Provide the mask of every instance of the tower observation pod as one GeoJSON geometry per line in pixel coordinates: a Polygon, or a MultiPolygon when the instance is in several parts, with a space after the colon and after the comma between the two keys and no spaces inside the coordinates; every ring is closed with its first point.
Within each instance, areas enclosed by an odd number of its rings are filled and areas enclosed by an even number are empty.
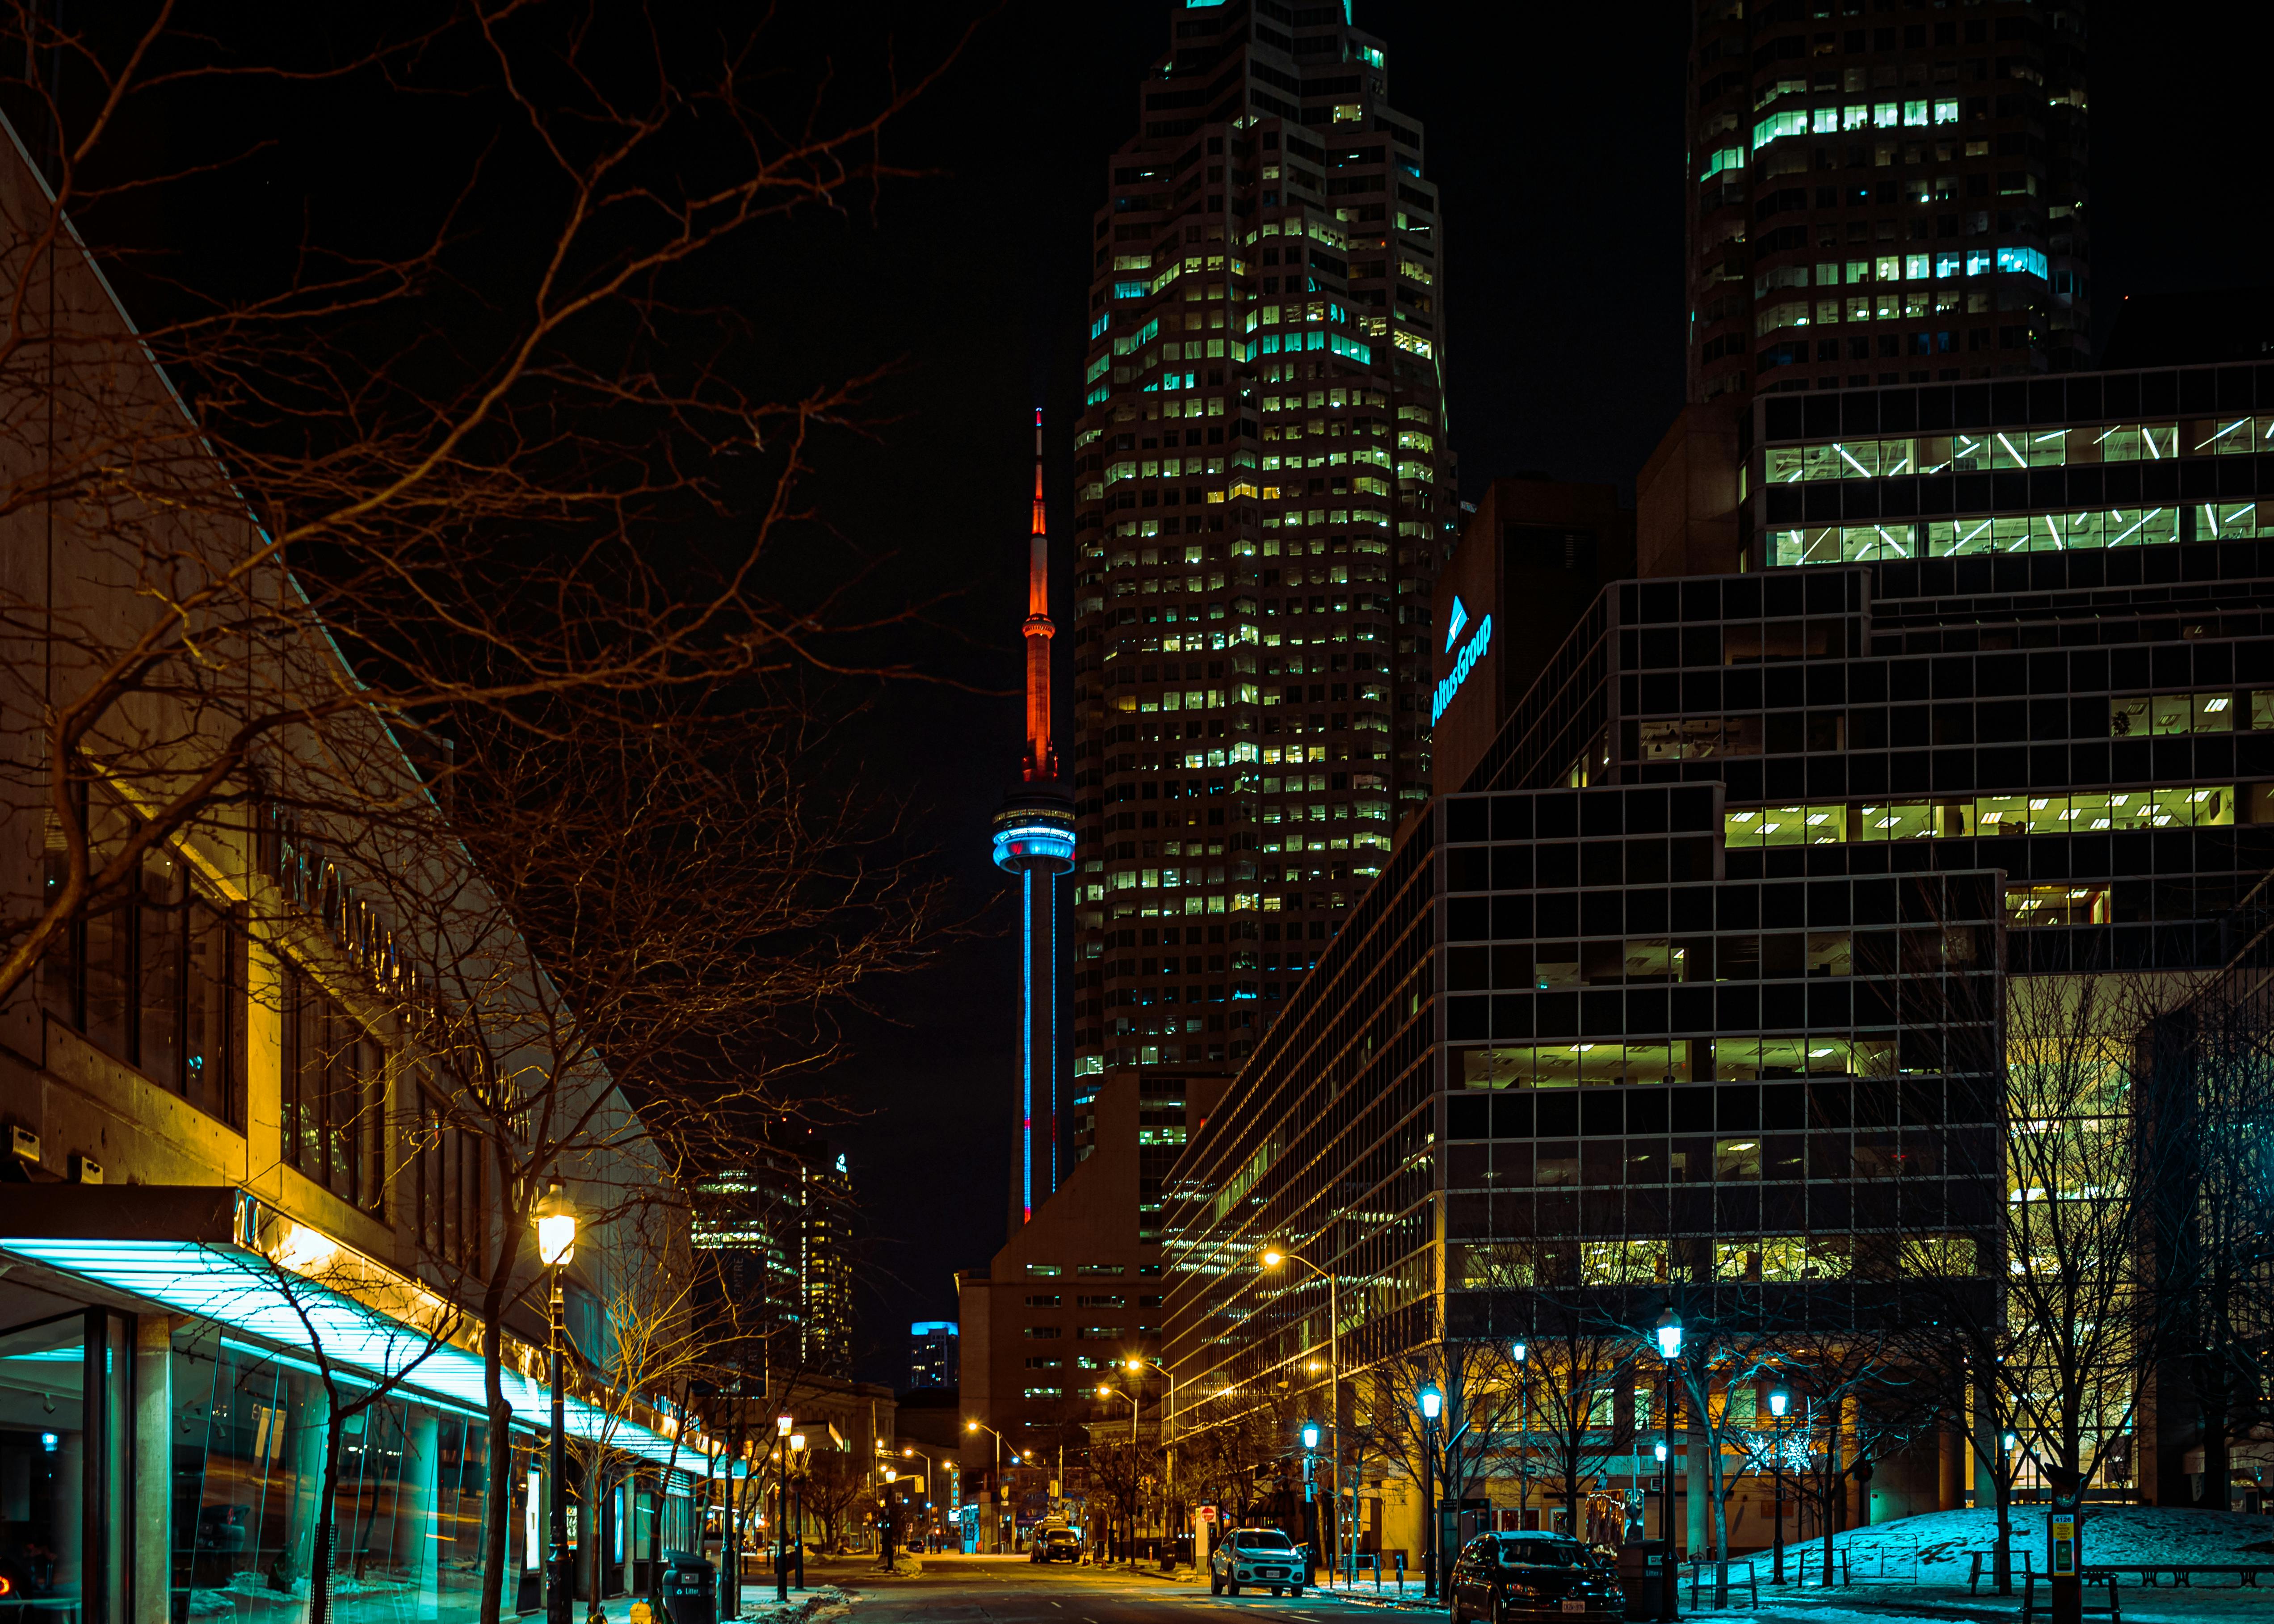
{"type": "Polygon", "coordinates": [[[1014,1225],[1029,1220],[1038,1202],[1055,1190],[1058,1182],[1061,1046],[1058,986],[1062,948],[1058,880],[1074,868],[1074,805],[1060,775],[1051,733],[1050,640],[1056,631],[1048,613],[1048,550],[1043,480],[1041,412],[1035,412],[1035,479],[1030,533],[1028,611],[1021,627],[1025,640],[1025,744],[1020,781],[993,819],[992,857],[998,867],[1018,877],[1021,890],[1021,1014],[1011,1212],[1014,1225]]]}

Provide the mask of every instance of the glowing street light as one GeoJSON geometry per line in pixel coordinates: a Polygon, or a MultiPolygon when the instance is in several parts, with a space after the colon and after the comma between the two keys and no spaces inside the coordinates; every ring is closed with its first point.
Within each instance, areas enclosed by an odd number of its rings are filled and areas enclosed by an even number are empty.
{"type": "Polygon", "coordinates": [[[561,1273],[573,1258],[579,1220],[560,1182],[553,1180],[533,1214],[540,1262],[550,1271],[549,1335],[549,1373],[551,1390],[551,1431],[548,1446],[548,1546],[546,1566],[546,1610],[547,1624],[570,1624],[573,1575],[568,1541],[565,1383],[562,1363],[565,1336],[565,1310],[561,1273]]]}

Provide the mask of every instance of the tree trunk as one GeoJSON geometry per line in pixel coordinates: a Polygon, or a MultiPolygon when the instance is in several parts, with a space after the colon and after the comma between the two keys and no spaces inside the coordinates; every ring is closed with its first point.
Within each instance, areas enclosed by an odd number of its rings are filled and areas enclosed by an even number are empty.
{"type": "Polygon", "coordinates": [[[510,1412],[502,1390],[502,1329],[496,1311],[486,1311],[482,1341],[487,1414],[486,1509],[479,1608],[480,1624],[501,1624],[502,1592],[508,1557],[508,1543],[511,1520],[508,1513],[513,1484],[510,1412]]]}
{"type": "Polygon", "coordinates": [[[1996,1505],[1998,1522],[1998,1541],[1995,1564],[1999,1595],[2011,1595],[2013,1588],[2011,1557],[2012,1529],[2010,1488],[2008,1475],[2002,1463],[1997,1476],[1996,1505]]]}
{"type": "Polygon", "coordinates": [[[1834,1585],[1835,1544],[1834,1537],[1845,1505],[1839,1429],[1839,1409],[1834,1409],[1827,1441],[1827,1476],[1824,1502],[1823,1562],[1822,1584],[1826,1589],[1834,1585]]]}
{"type": "Polygon", "coordinates": [[[334,1531],[341,1434],[345,1421],[335,1402],[328,1402],[323,1468],[311,1559],[308,1624],[329,1624],[331,1581],[335,1539],[334,1531]]]}
{"type": "Polygon", "coordinates": [[[602,1590],[604,1545],[602,1520],[605,1514],[606,1489],[599,1461],[596,1460],[591,1469],[585,1475],[586,1499],[581,1522],[583,1541],[591,1553],[588,1567],[588,1620],[604,1616],[602,1590]]]}
{"type": "Polygon", "coordinates": [[[1706,1431],[1713,1524],[1713,1537],[1716,1561],[1715,1608],[1726,1608],[1728,1605],[1728,1560],[1727,1502],[1724,1486],[1725,1467],[1719,1444],[1718,1431],[1709,1425],[1706,1431]]]}

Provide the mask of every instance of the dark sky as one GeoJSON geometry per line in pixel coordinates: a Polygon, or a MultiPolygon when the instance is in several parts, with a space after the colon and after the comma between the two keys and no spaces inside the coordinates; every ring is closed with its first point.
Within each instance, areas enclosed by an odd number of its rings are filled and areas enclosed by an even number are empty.
{"type": "MultiPolygon", "coordinates": [[[[900,551],[897,570],[913,590],[963,589],[945,619],[968,646],[935,632],[915,639],[935,668],[990,688],[1015,684],[1031,407],[1047,407],[1062,626],[1071,537],[1067,436],[1085,340],[1089,212],[1103,193],[1106,155],[1134,127],[1136,79],[1168,37],[1163,0],[1073,5],[1017,0],[994,12],[959,65],[886,143],[887,152],[938,172],[885,193],[874,216],[823,223],[801,244],[796,275],[812,298],[805,343],[850,369],[900,356],[907,365],[888,395],[901,419],[842,458],[829,494],[847,534],[900,551]]],[[[1682,10],[1358,0],[1357,20],[1386,41],[1393,102],[1426,124],[1429,166],[1443,191],[1449,416],[1465,491],[1519,469],[1630,485],[1678,404],[1681,386],[1682,10]]],[[[1013,1072],[1014,943],[1005,933],[877,993],[898,1025],[856,1025],[856,1049],[830,1080],[872,1114],[840,1132],[874,1235],[862,1329],[861,1374],[899,1384],[910,1319],[954,1317],[953,1270],[984,1266],[1002,1239],[1013,1072]]],[[[2223,287],[2264,278],[2269,213],[2255,124],[2260,57],[2233,24],[2251,11],[2140,4],[2098,6],[2093,47],[2095,279],[2102,333],[2124,293],[2223,287]]],[[[880,694],[847,736],[922,796],[938,857],[965,901],[1007,933],[1003,887],[986,862],[987,820],[1016,762],[1017,703],[905,685],[880,694]]],[[[936,4],[906,8],[902,49],[915,57],[967,11],[936,4]]]]}

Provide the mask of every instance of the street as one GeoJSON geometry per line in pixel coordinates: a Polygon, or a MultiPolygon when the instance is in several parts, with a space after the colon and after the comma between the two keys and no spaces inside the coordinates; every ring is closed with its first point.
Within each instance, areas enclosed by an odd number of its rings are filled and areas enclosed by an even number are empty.
{"type": "MultiPolygon", "coordinates": [[[[857,1613],[862,1624],[1159,1624],[1179,1619],[1246,1617],[1276,1621],[1400,1615],[1371,1604],[1344,1602],[1318,1589],[1307,1590],[1299,1600],[1250,1591],[1236,1598],[1210,1597],[1204,1582],[1148,1577],[1124,1571],[1034,1563],[1023,1556],[925,1556],[922,1575],[910,1580],[831,1574],[830,1580],[864,1591],[857,1613]]],[[[1442,1613],[1424,1612],[1420,1619],[1442,1618],[1442,1613]]]]}

